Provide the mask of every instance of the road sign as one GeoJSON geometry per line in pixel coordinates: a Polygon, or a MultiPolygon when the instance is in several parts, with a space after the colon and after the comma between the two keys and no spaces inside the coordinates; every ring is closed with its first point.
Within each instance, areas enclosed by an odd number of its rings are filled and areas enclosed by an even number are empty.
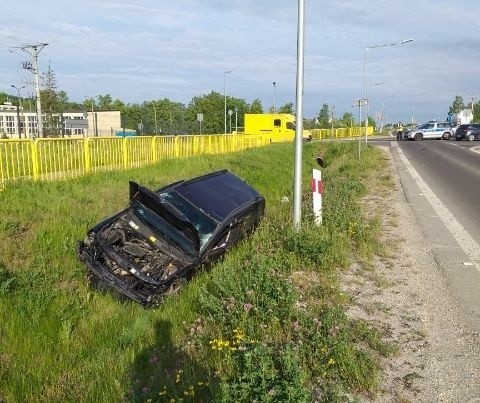
{"type": "Polygon", "coordinates": [[[86,128],[88,127],[88,123],[87,120],[83,119],[65,119],[64,121],[66,128],[73,128],[71,129],[80,128],[86,128]]]}
{"type": "Polygon", "coordinates": [[[202,122],[203,120],[203,115],[202,113],[198,113],[197,116],[197,120],[198,122],[202,122]]]}

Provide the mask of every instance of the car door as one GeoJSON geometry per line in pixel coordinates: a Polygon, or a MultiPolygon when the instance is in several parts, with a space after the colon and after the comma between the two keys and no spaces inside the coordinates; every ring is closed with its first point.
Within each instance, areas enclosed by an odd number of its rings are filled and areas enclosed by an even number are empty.
{"type": "Polygon", "coordinates": [[[423,131],[423,137],[426,139],[435,137],[435,130],[436,124],[434,123],[428,123],[423,131]]]}
{"type": "Polygon", "coordinates": [[[229,249],[236,244],[250,232],[252,232],[255,227],[255,222],[258,218],[253,208],[252,207],[237,217],[225,228],[216,236],[209,250],[206,255],[206,260],[209,262],[213,262],[225,253],[229,249]]]}

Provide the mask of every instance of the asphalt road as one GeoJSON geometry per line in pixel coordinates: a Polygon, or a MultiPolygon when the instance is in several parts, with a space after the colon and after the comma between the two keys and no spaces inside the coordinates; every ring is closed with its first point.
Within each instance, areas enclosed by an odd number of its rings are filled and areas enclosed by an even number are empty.
{"type": "Polygon", "coordinates": [[[370,143],[390,147],[405,198],[410,206],[411,210],[422,230],[423,236],[417,241],[418,249],[427,248],[431,251],[437,266],[448,287],[464,313],[471,329],[480,332],[480,154],[474,150],[480,148],[478,143],[436,140],[412,141],[398,141],[391,139],[372,139],[370,143]]]}
{"type": "Polygon", "coordinates": [[[405,141],[396,141],[389,138],[376,138],[368,140],[370,144],[380,144],[385,146],[397,144],[417,172],[460,224],[464,227],[473,238],[480,244],[480,141],[471,142],[450,140],[446,141],[441,140],[405,141]]]}
{"type": "Polygon", "coordinates": [[[423,179],[456,219],[475,240],[480,244],[480,154],[472,151],[476,142],[466,142],[431,140],[417,141],[401,141],[397,143],[409,161],[423,179]]]}

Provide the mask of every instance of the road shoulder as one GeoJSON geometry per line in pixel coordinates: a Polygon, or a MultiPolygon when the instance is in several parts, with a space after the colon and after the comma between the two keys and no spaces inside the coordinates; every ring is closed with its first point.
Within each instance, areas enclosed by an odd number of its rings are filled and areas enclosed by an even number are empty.
{"type": "MultiPolygon", "coordinates": [[[[383,370],[379,394],[370,401],[480,401],[480,340],[478,332],[471,322],[471,318],[451,290],[449,279],[439,261],[440,257],[432,252],[432,247],[406,198],[406,194],[415,192],[414,183],[408,183],[408,172],[402,163],[388,147],[382,147],[389,162],[394,187],[388,195],[371,195],[365,201],[365,208],[380,211],[383,228],[383,240],[391,250],[383,256],[376,256],[373,267],[367,268],[354,264],[342,280],[343,288],[354,297],[355,302],[348,311],[351,316],[367,320],[374,327],[380,330],[385,340],[397,345],[398,351],[390,357],[379,357],[383,370]]],[[[435,231],[449,231],[436,227],[435,231]]]]}

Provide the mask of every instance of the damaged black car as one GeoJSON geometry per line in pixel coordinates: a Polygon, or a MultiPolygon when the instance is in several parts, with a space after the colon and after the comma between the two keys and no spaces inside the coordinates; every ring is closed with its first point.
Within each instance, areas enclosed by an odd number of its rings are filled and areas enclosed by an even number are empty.
{"type": "Polygon", "coordinates": [[[185,181],[180,181],[154,191],[130,181],[130,202],[126,209],[104,220],[92,228],[84,241],[79,244],[79,257],[86,264],[91,284],[103,289],[111,289],[143,305],[153,306],[161,302],[162,295],[175,292],[203,265],[212,263],[243,238],[254,230],[263,217],[265,200],[255,189],[226,169],[185,181]]]}

